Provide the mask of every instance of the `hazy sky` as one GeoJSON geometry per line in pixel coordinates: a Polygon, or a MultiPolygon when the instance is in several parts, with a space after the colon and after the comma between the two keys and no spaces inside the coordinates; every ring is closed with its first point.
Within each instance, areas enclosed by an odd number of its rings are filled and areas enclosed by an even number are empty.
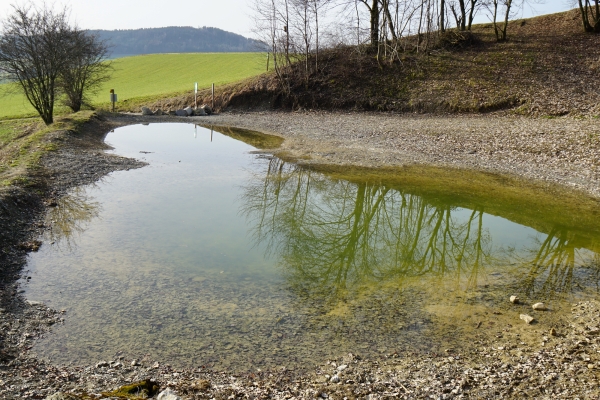
{"type": "MultiPolygon", "coordinates": [[[[72,11],[72,17],[82,28],[93,29],[127,29],[172,26],[190,26],[194,27],[211,26],[247,36],[251,36],[252,24],[250,16],[252,0],[178,0],[172,1],[152,0],[46,0],[46,4],[69,5],[72,11]]],[[[525,10],[524,16],[538,15],[552,13],[570,9],[570,0],[547,0],[544,5],[535,5],[535,11],[525,10]]],[[[10,10],[10,5],[16,3],[23,4],[24,0],[0,0],[0,18],[4,17],[10,10]]],[[[43,0],[32,0],[36,4],[42,4],[43,0]]]]}

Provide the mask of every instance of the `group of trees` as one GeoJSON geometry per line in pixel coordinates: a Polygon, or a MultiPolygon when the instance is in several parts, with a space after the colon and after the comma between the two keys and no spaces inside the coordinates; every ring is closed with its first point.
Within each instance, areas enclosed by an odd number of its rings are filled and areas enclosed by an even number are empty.
{"type": "MultiPolygon", "coordinates": [[[[500,42],[507,40],[508,21],[527,5],[540,4],[545,0],[254,0],[254,12],[256,31],[262,41],[269,45],[274,67],[278,74],[293,61],[302,60],[308,76],[319,68],[319,52],[323,45],[359,45],[376,50],[378,58],[383,57],[393,61],[400,53],[408,50],[418,52],[430,49],[451,37],[467,37],[476,18],[487,16],[492,22],[496,38],[500,42]]],[[[600,0],[577,0],[580,8],[585,30],[591,32],[600,32],[600,0]]]]}
{"type": "Polygon", "coordinates": [[[105,43],[77,27],[70,24],[67,11],[63,10],[57,12],[45,7],[39,8],[32,5],[25,6],[13,6],[13,12],[4,20],[0,33],[0,71],[3,79],[15,82],[46,124],[52,124],[56,100],[62,98],[65,105],[69,107],[75,112],[79,111],[87,102],[88,97],[100,84],[108,79],[111,66],[106,60],[108,49],[105,43]]]}

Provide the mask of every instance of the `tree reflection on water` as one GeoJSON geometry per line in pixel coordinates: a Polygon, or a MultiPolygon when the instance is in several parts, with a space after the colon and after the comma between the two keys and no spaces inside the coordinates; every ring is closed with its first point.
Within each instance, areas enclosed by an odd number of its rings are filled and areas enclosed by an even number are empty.
{"type": "Polygon", "coordinates": [[[75,237],[85,231],[89,222],[98,216],[101,208],[99,203],[91,200],[87,194],[85,188],[79,187],[72,190],[58,200],[57,206],[50,209],[46,217],[47,223],[51,228],[46,235],[48,240],[66,248],[70,250],[74,244],[75,237]]]}
{"type": "Polygon", "coordinates": [[[431,285],[453,285],[456,289],[471,290],[488,278],[490,273],[500,272],[528,296],[543,295],[547,298],[593,284],[588,279],[594,274],[593,283],[598,283],[598,255],[585,249],[578,251],[577,240],[566,228],[556,228],[531,240],[530,246],[512,251],[493,243],[494,239],[484,224],[485,208],[476,206],[470,210],[437,198],[412,194],[397,186],[390,186],[378,181],[351,181],[330,178],[323,174],[272,158],[264,175],[257,175],[245,188],[243,212],[251,222],[253,235],[257,243],[266,244],[269,253],[278,258],[294,290],[306,294],[318,292],[331,300],[341,297],[350,289],[374,282],[398,282],[417,277],[431,285]],[[596,259],[587,263],[589,273],[579,273],[577,269],[590,256],[596,259]]]}

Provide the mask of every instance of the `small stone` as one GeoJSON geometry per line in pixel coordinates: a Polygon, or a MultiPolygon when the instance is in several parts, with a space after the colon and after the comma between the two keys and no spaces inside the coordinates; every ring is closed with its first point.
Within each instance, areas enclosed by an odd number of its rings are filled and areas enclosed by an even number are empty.
{"type": "Polygon", "coordinates": [[[101,368],[110,366],[109,365],[109,363],[105,361],[102,361],[96,364],[96,368],[101,368]]]}
{"type": "Polygon", "coordinates": [[[330,378],[330,382],[333,383],[339,383],[340,381],[340,379],[338,375],[334,375],[330,378]]]}
{"type": "Polygon", "coordinates": [[[537,303],[532,306],[533,310],[538,311],[546,311],[547,309],[544,303],[537,303]]]}
{"type": "Polygon", "coordinates": [[[193,387],[201,391],[206,391],[211,388],[211,384],[208,380],[200,379],[195,382],[194,381],[193,387]]]}
{"type": "Polygon", "coordinates": [[[550,332],[550,335],[555,337],[558,336],[557,331],[553,328],[551,328],[549,334],[550,332]]]}
{"type": "Polygon", "coordinates": [[[147,116],[154,115],[154,113],[147,107],[142,107],[141,109],[142,115],[147,116]]]}
{"type": "Polygon", "coordinates": [[[514,304],[519,304],[519,300],[520,301],[518,297],[513,295],[513,296],[510,297],[510,302],[514,304]]]}
{"type": "Polygon", "coordinates": [[[74,396],[65,393],[59,392],[55,394],[47,397],[46,398],[45,400],[77,400],[78,398],[74,396]]]}
{"type": "Polygon", "coordinates": [[[26,301],[27,304],[31,306],[42,306],[43,304],[42,302],[38,301],[28,301],[30,300],[26,301]]]}
{"type": "Polygon", "coordinates": [[[166,390],[162,392],[158,395],[157,400],[182,400],[182,398],[178,396],[175,392],[170,389],[166,389],[166,390]]]}
{"type": "Polygon", "coordinates": [[[160,366],[159,362],[157,362],[151,367],[154,369],[158,369],[160,366]]]}
{"type": "Polygon", "coordinates": [[[140,365],[138,360],[136,359],[135,359],[131,362],[131,366],[136,367],[134,366],[138,366],[140,365]]]}
{"type": "Polygon", "coordinates": [[[342,371],[343,371],[349,367],[346,365],[341,365],[337,367],[337,370],[341,372],[342,371]]]}
{"type": "Polygon", "coordinates": [[[528,324],[532,324],[531,323],[536,320],[534,318],[530,316],[525,314],[521,314],[520,317],[520,319],[524,321],[528,324]]]}

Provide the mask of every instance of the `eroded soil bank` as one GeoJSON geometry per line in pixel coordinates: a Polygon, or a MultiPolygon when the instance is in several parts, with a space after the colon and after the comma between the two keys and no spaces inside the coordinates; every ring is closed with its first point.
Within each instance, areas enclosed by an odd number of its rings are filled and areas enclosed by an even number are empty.
{"type": "Polygon", "coordinates": [[[126,360],[116,354],[114,360],[98,360],[98,364],[87,366],[52,366],[27,354],[34,339],[68,316],[39,304],[29,304],[21,295],[17,284],[28,251],[36,250],[39,235],[46,227],[41,222],[44,210],[69,188],[94,182],[113,171],[142,167],[138,161],[105,154],[104,134],[115,127],[142,122],[187,122],[219,126],[235,126],[284,136],[286,140],[278,153],[305,163],[383,167],[398,167],[416,164],[499,172],[526,179],[537,179],[542,190],[561,190],[542,182],[558,183],[597,198],[600,192],[598,169],[600,128],[595,120],[582,121],[570,119],[538,120],[507,117],[447,117],[322,113],[292,113],[225,114],[199,118],[147,117],[124,115],[95,118],[79,132],[56,132],[51,140],[60,145],[58,151],[48,153],[40,170],[35,172],[36,186],[8,190],[1,198],[2,243],[0,289],[0,398],[11,399],[45,398],[58,392],[68,393],[76,398],[99,398],[122,385],[153,378],[162,388],[170,387],[185,398],[478,398],[564,398],[568,397],[597,398],[600,361],[598,334],[600,303],[588,302],[574,305],[569,315],[557,316],[553,333],[536,325],[527,326],[527,339],[521,334],[523,322],[517,319],[509,324],[497,314],[489,314],[474,328],[480,332],[470,351],[449,348],[439,354],[382,354],[378,360],[362,360],[359,354],[341,354],[337,360],[325,360],[311,372],[289,370],[283,365],[271,371],[251,371],[241,374],[208,371],[202,366],[187,370],[177,370],[156,360],[126,360]]]}

